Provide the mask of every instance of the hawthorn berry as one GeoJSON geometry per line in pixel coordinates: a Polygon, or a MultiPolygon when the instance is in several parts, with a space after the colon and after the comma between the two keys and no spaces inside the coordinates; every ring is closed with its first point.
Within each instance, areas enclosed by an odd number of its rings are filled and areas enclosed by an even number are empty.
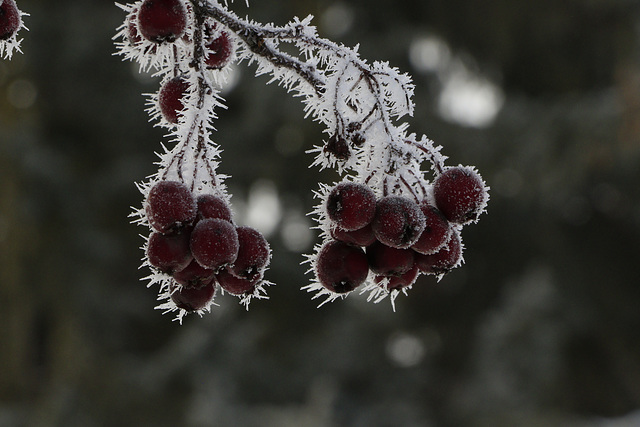
{"type": "Polygon", "coordinates": [[[351,244],[365,247],[370,245],[376,241],[375,235],[374,235],[371,224],[356,230],[348,231],[344,230],[337,226],[331,227],[330,233],[333,238],[340,241],[351,244]]]}
{"type": "Polygon", "coordinates": [[[366,255],[361,248],[335,240],[331,240],[324,245],[319,252],[317,257],[315,269],[317,278],[321,285],[332,292],[341,293],[346,293],[352,291],[362,284],[366,279],[368,275],[369,269],[366,255]]]}
{"type": "Polygon", "coordinates": [[[370,224],[373,219],[376,212],[376,197],[372,190],[366,185],[352,182],[342,182],[334,187],[329,194],[326,203],[326,208],[328,216],[337,226],[346,231],[351,231],[360,229],[370,224]]]}
{"type": "Polygon", "coordinates": [[[251,278],[245,278],[237,277],[231,273],[227,269],[223,269],[216,274],[216,279],[221,287],[223,289],[233,295],[241,295],[249,293],[252,293],[256,286],[262,278],[260,274],[251,278]]]}
{"type": "Polygon", "coordinates": [[[389,291],[394,290],[400,290],[409,286],[415,283],[418,277],[420,272],[416,264],[408,271],[400,275],[392,276],[376,276],[375,281],[377,283],[381,283],[385,277],[388,283],[383,287],[389,291]]]}
{"type": "Polygon", "coordinates": [[[138,30],[138,25],[137,27],[138,19],[138,8],[134,8],[129,14],[126,21],[127,25],[126,39],[127,39],[130,45],[135,46],[140,43],[142,39],[138,30]]]}
{"type": "Polygon", "coordinates": [[[449,223],[442,213],[435,207],[424,201],[420,206],[425,218],[425,228],[416,242],[410,247],[415,251],[422,254],[430,254],[435,252],[445,244],[451,235],[451,227],[449,223]]]}
{"type": "Polygon", "coordinates": [[[178,308],[191,312],[201,310],[207,307],[214,297],[216,289],[215,280],[211,279],[208,283],[198,288],[192,287],[183,287],[175,283],[172,286],[171,300],[175,303],[178,308]]]}
{"type": "Polygon", "coordinates": [[[174,232],[192,223],[196,215],[196,203],[190,190],[182,183],[175,181],[158,181],[151,189],[148,195],[146,203],[146,212],[149,222],[154,229],[162,233],[174,232]]]}
{"type": "Polygon", "coordinates": [[[234,226],[227,221],[217,218],[210,218],[199,221],[192,230],[191,235],[190,247],[194,258],[201,266],[211,269],[215,271],[228,264],[232,264],[236,259],[238,255],[239,245],[238,234],[234,226]]]}
{"type": "Polygon", "coordinates": [[[207,283],[214,278],[215,272],[214,270],[203,267],[193,258],[192,261],[183,269],[173,273],[173,277],[175,281],[184,287],[193,287],[198,288],[207,283]]]}
{"type": "Polygon", "coordinates": [[[228,33],[224,31],[221,31],[218,36],[208,43],[205,47],[207,51],[205,58],[205,64],[208,69],[220,69],[227,65],[230,61],[234,51],[234,47],[233,42],[228,33]]]}
{"type": "Polygon", "coordinates": [[[183,76],[176,76],[163,84],[158,94],[158,104],[162,115],[167,122],[174,124],[178,123],[179,114],[184,108],[184,100],[189,87],[188,81],[183,76]]]}
{"type": "Polygon", "coordinates": [[[232,266],[228,266],[228,271],[236,277],[244,279],[254,279],[260,276],[267,265],[270,257],[270,250],[268,242],[260,232],[249,226],[236,227],[239,243],[238,255],[232,266]]]}
{"type": "Polygon", "coordinates": [[[170,274],[183,269],[189,265],[193,258],[190,251],[190,237],[188,233],[163,234],[158,232],[153,232],[147,243],[147,255],[150,264],[165,273],[170,274]]]}
{"type": "Polygon", "coordinates": [[[414,244],[419,238],[425,227],[425,218],[422,211],[416,202],[404,196],[391,195],[382,198],[378,201],[374,218],[372,222],[372,228],[377,239],[382,243],[390,247],[402,249],[408,248],[414,244]]]}
{"type": "Polygon", "coordinates": [[[460,224],[465,224],[476,221],[483,210],[486,204],[488,197],[487,189],[481,177],[473,168],[458,166],[447,169],[435,179],[433,188],[436,205],[442,212],[449,221],[460,224]]]}
{"type": "Polygon", "coordinates": [[[366,248],[366,254],[371,271],[378,275],[385,276],[399,276],[404,274],[410,270],[414,264],[414,252],[409,249],[401,249],[388,246],[378,241],[366,248]]]}
{"type": "Polygon", "coordinates": [[[183,34],[187,23],[187,10],[182,0],[144,0],[140,7],[138,14],[138,28],[142,36],[148,40],[156,43],[173,42],[183,34]]]}
{"type": "Polygon", "coordinates": [[[21,25],[20,12],[17,7],[15,0],[5,0],[0,2],[0,40],[6,40],[13,36],[19,29],[21,25]]]}
{"type": "Polygon", "coordinates": [[[462,260],[462,244],[459,230],[454,229],[446,245],[434,254],[424,255],[416,253],[416,264],[421,272],[429,274],[443,275],[449,272],[460,264],[462,260]]]}
{"type": "Polygon", "coordinates": [[[208,218],[217,218],[232,222],[232,212],[227,202],[220,197],[212,194],[203,194],[197,197],[197,220],[208,218]]]}

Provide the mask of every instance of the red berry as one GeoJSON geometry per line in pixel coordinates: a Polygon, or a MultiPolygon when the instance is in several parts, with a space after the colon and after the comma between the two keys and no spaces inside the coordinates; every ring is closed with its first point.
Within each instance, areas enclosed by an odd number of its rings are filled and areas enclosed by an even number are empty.
{"type": "Polygon", "coordinates": [[[238,278],[249,279],[253,279],[260,276],[267,265],[270,257],[270,250],[268,242],[260,232],[248,226],[236,227],[236,230],[238,235],[239,245],[238,255],[233,265],[228,268],[229,272],[238,278]]]}
{"type": "Polygon", "coordinates": [[[425,228],[417,242],[410,247],[417,252],[423,254],[430,254],[435,252],[445,244],[451,235],[451,227],[449,223],[442,213],[435,207],[429,204],[425,201],[420,206],[425,218],[425,228]]]}
{"type": "Polygon", "coordinates": [[[364,252],[361,248],[337,241],[333,240],[326,243],[321,249],[318,254],[315,268],[317,279],[324,287],[333,292],[340,293],[346,293],[353,290],[362,284],[366,280],[369,270],[366,256],[364,252]]]}
{"type": "MultiPolygon", "coordinates": [[[[413,284],[417,279],[420,272],[416,264],[410,270],[403,274],[398,276],[386,276],[388,282],[385,288],[390,291],[393,290],[400,290],[409,286],[413,284]]],[[[384,276],[376,276],[375,280],[378,284],[386,277],[384,276]]]]}
{"type": "Polygon", "coordinates": [[[150,41],[158,43],[169,42],[173,42],[182,35],[186,27],[187,15],[186,9],[182,0],[144,0],[141,6],[138,14],[139,30],[143,37],[150,41]]]}
{"type": "Polygon", "coordinates": [[[404,274],[412,268],[414,263],[414,252],[409,249],[401,249],[390,247],[378,241],[367,247],[366,252],[370,269],[377,275],[386,276],[399,276],[404,274]]]}
{"type": "Polygon", "coordinates": [[[458,230],[454,230],[446,245],[437,252],[429,255],[424,255],[416,253],[416,264],[420,271],[428,274],[443,275],[447,273],[459,265],[462,260],[462,246],[460,234],[458,230]]]}
{"type": "Polygon", "coordinates": [[[0,2],[0,40],[6,40],[13,36],[19,29],[21,25],[20,13],[17,7],[15,0],[5,0],[0,2]]]}
{"type": "Polygon", "coordinates": [[[127,29],[126,36],[129,43],[134,46],[140,43],[142,39],[139,33],[137,25],[138,21],[138,8],[133,9],[127,17],[127,29]]]}
{"type": "Polygon", "coordinates": [[[176,181],[160,181],[152,187],[147,198],[146,209],[147,216],[150,223],[153,228],[162,233],[167,233],[177,231],[187,225],[191,224],[195,218],[196,214],[196,204],[191,192],[184,184],[176,181]]]}
{"type": "Polygon", "coordinates": [[[170,123],[174,124],[178,123],[179,114],[184,108],[184,99],[189,88],[189,84],[187,80],[181,76],[177,76],[164,83],[159,92],[158,97],[158,104],[163,117],[170,123]]]}
{"type": "Polygon", "coordinates": [[[198,288],[212,280],[215,274],[214,270],[202,267],[197,261],[193,260],[183,269],[173,273],[173,277],[176,282],[185,287],[193,287],[198,288]]]}
{"type": "Polygon", "coordinates": [[[358,230],[368,225],[373,220],[376,209],[376,199],[375,195],[371,189],[365,185],[351,182],[344,182],[335,186],[329,194],[326,203],[326,207],[329,218],[339,227],[347,231],[358,230]]]}
{"type": "Polygon", "coordinates": [[[225,269],[222,269],[216,276],[217,281],[224,290],[234,295],[240,295],[250,293],[252,293],[256,286],[262,278],[261,274],[251,278],[240,278],[235,276],[225,269]]]}
{"type": "Polygon", "coordinates": [[[479,174],[469,167],[458,166],[449,168],[436,178],[433,186],[435,201],[437,206],[449,221],[460,224],[465,224],[476,221],[483,210],[486,204],[488,197],[488,193],[483,181],[479,174]]]}
{"type": "Polygon", "coordinates": [[[216,271],[227,264],[232,264],[237,258],[239,247],[238,235],[234,226],[227,221],[215,218],[217,219],[204,219],[198,222],[191,233],[191,251],[196,261],[202,266],[216,271]]]}
{"type": "Polygon", "coordinates": [[[368,246],[376,241],[371,225],[370,224],[358,230],[348,231],[344,230],[337,226],[331,227],[331,235],[334,239],[351,244],[364,247],[368,246]]]}
{"type": "Polygon", "coordinates": [[[147,244],[147,256],[150,264],[165,273],[172,274],[187,267],[193,258],[191,254],[189,245],[190,239],[189,233],[163,234],[157,232],[153,232],[150,237],[147,244]]]}
{"type": "Polygon", "coordinates": [[[229,63],[233,53],[234,47],[231,38],[227,32],[221,31],[218,36],[206,45],[207,55],[206,53],[205,63],[208,69],[221,69],[229,63]]]}
{"type": "Polygon", "coordinates": [[[197,197],[197,209],[198,211],[197,216],[198,220],[208,218],[217,218],[232,222],[232,213],[230,208],[226,201],[220,197],[210,194],[204,194],[197,197]]]}
{"type": "Polygon", "coordinates": [[[178,308],[191,312],[201,310],[207,307],[212,300],[215,294],[216,288],[214,279],[199,288],[189,288],[180,286],[174,283],[172,287],[171,300],[175,303],[178,308]]]}
{"type": "Polygon", "coordinates": [[[416,242],[425,228],[425,217],[417,203],[407,197],[392,195],[384,197],[378,201],[375,216],[372,223],[372,228],[377,239],[382,243],[388,246],[401,249],[408,248],[416,242]]]}

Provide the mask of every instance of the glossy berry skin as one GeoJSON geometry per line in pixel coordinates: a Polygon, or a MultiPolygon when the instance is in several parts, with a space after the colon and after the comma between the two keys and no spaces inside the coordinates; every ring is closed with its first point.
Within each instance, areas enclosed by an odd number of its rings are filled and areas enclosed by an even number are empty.
{"type": "Polygon", "coordinates": [[[202,267],[198,262],[193,259],[184,269],[172,273],[175,281],[184,287],[194,288],[198,288],[214,279],[215,271],[213,270],[202,267]]]}
{"type": "Polygon", "coordinates": [[[333,240],[326,243],[321,249],[318,254],[315,268],[316,276],[321,285],[330,291],[337,293],[346,293],[352,291],[362,284],[366,280],[369,271],[367,259],[364,252],[361,248],[338,241],[333,240]]]}
{"type": "Polygon", "coordinates": [[[156,43],[173,42],[182,35],[186,27],[187,19],[187,13],[186,8],[182,0],[146,0],[141,4],[138,16],[138,29],[142,36],[148,40],[156,43]]]}
{"type": "Polygon", "coordinates": [[[436,205],[449,221],[460,224],[465,224],[476,221],[485,207],[488,196],[487,190],[481,177],[470,167],[466,167],[458,166],[449,168],[436,178],[434,184],[433,188],[436,205]]]}
{"type": "Polygon", "coordinates": [[[425,228],[417,241],[410,247],[415,251],[422,254],[429,254],[434,253],[442,247],[448,240],[451,234],[452,229],[449,223],[442,213],[435,207],[424,201],[420,206],[425,218],[425,228]]]}
{"type": "Polygon", "coordinates": [[[190,251],[190,237],[188,233],[164,234],[157,232],[153,232],[150,237],[147,244],[147,255],[149,263],[163,272],[168,274],[172,274],[185,268],[191,262],[193,258],[190,251]]]}
{"type": "Polygon", "coordinates": [[[365,185],[351,182],[342,182],[334,187],[328,195],[326,203],[326,210],[329,217],[337,226],[346,231],[351,231],[360,229],[370,224],[374,217],[376,210],[376,199],[375,195],[371,189],[365,185]]]}
{"type": "Polygon", "coordinates": [[[269,262],[270,256],[270,251],[269,244],[261,233],[251,227],[245,226],[235,228],[238,235],[239,245],[238,255],[232,266],[228,266],[228,271],[235,276],[239,278],[254,280],[260,276],[269,262]]]}
{"type": "Polygon", "coordinates": [[[177,76],[164,83],[159,92],[158,97],[158,105],[164,119],[171,124],[177,124],[180,113],[184,108],[184,100],[189,87],[188,81],[184,78],[180,76],[177,76]]]}
{"type": "Polygon", "coordinates": [[[196,203],[190,190],[182,183],[175,181],[158,181],[151,189],[147,197],[146,204],[146,212],[149,222],[154,229],[162,233],[166,233],[177,232],[186,226],[191,224],[196,216],[196,203]]]}
{"type": "Polygon", "coordinates": [[[201,266],[217,271],[222,267],[233,263],[237,258],[239,247],[238,235],[234,226],[227,221],[220,219],[203,219],[196,224],[191,234],[191,241],[190,243],[191,251],[195,259],[201,266]]]}
{"type": "Polygon", "coordinates": [[[230,61],[234,51],[234,47],[231,39],[228,33],[221,31],[218,36],[206,45],[207,54],[206,52],[205,62],[207,69],[220,69],[227,65],[230,61]]]}
{"type": "Polygon", "coordinates": [[[216,275],[216,279],[221,287],[223,289],[227,292],[234,295],[240,295],[252,293],[262,278],[261,274],[251,278],[240,278],[235,276],[225,269],[223,269],[216,275]]]}
{"type": "Polygon", "coordinates": [[[171,300],[175,303],[178,308],[191,312],[201,310],[207,307],[213,299],[216,290],[215,281],[212,280],[203,286],[196,288],[193,287],[189,288],[183,287],[176,284],[172,286],[171,300]]]}
{"type": "Polygon", "coordinates": [[[425,227],[425,220],[424,215],[417,203],[407,197],[392,195],[384,197],[378,201],[375,216],[372,223],[373,230],[376,237],[381,243],[394,248],[403,249],[408,248],[414,244],[419,238],[425,227]]]}
{"type": "Polygon", "coordinates": [[[21,25],[20,13],[17,7],[15,0],[4,0],[0,5],[0,40],[6,40],[16,34],[21,25]]]}
{"type": "Polygon", "coordinates": [[[385,276],[399,276],[404,274],[410,270],[414,264],[414,252],[409,249],[400,249],[387,246],[378,241],[366,248],[366,253],[371,271],[378,275],[385,276]]]}
{"type": "Polygon", "coordinates": [[[443,275],[449,272],[460,264],[462,260],[462,244],[460,234],[458,230],[453,230],[452,234],[445,246],[435,253],[428,255],[416,254],[416,264],[421,272],[429,274],[443,275]]]}
{"type": "Polygon", "coordinates": [[[377,241],[370,224],[358,230],[348,231],[344,230],[336,226],[332,227],[330,233],[333,238],[340,241],[358,246],[366,247],[377,241]]]}
{"type": "Polygon", "coordinates": [[[221,197],[210,194],[203,194],[197,197],[197,216],[198,220],[208,218],[219,218],[232,223],[232,213],[230,208],[226,201],[224,201],[221,197]]]}

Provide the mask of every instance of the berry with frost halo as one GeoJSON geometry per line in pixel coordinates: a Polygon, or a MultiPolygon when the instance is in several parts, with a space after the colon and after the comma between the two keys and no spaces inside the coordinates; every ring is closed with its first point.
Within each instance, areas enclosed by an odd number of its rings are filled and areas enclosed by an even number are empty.
{"type": "Polygon", "coordinates": [[[172,274],[183,269],[189,265],[193,258],[191,254],[189,245],[190,241],[189,233],[162,234],[154,231],[151,235],[147,243],[147,255],[149,263],[163,272],[168,274],[172,274]]]}
{"type": "Polygon", "coordinates": [[[246,279],[254,279],[260,276],[267,265],[270,257],[270,250],[268,242],[260,232],[251,227],[245,226],[235,228],[238,234],[239,246],[238,255],[232,266],[227,268],[230,273],[239,278],[246,279]]]}
{"type": "Polygon", "coordinates": [[[372,223],[372,228],[377,239],[382,243],[390,247],[402,249],[408,248],[418,240],[425,227],[425,218],[422,211],[416,202],[404,196],[391,195],[384,197],[378,201],[376,208],[375,216],[372,223]]]}
{"type": "Polygon", "coordinates": [[[358,230],[370,224],[374,217],[376,210],[376,199],[375,195],[371,189],[365,185],[351,182],[342,182],[334,187],[328,195],[326,203],[326,210],[329,217],[337,226],[346,231],[358,230]]]}
{"type": "Polygon", "coordinates": [[[6,40],[16,34],[21,25],[20,13],[17,7],[15,0],[5,0],[0,2],[0,40],[6,40]]]}
{"type": "Polygon", "coordinates": [[[435,179],[433,188],[436,205],[442,212],[449,221],[460,224],[465,224],[476,221],[483,210],[486,204],[488,197],[487,189],[481,177],[473,168],[458,166],[447,169],[435,179]]]}
{"type": "Polygon", "coordinates": [[[180,286],[174,283],[171,288],[172,293],[170,298],[177,307],[188,312],[192,312],[204,309],[208,306],[213,299],[216,289],[215,280],[209,280],[211,281],[198,288],[190,287],[189,288],[180,286]]]}
{"type": "Polygon", "coordinates": [[[316,276],[321,285],[330,291],[337,293],[346,293],[352,291],[362,284],[367,279],[369,269],[366,256],[364,252],[361,248],[338,241],[333,240],[326,243],[321,249],[318,254],[315,268],[316,276]]]}
{"type": "Polygon", "coordinates": [[[187,24],[187,10],[182,0],[145,0],[141,5],[138,14],[138,29],[142,36],[148,40],[156,43],[173,42],[183,34],[187,24]]]}
{"type": "Polygon", "coordinates": [[[196,203],[190,190],[182,183],[175,181],[158,181],[151,189],[147,197],[146,204],[146,214],[149,222],[154,229],[162,233],[166,233],[178,231],[185,226],[191,224],[195,218],[196,214],[196,203]]]}
{"type": "Polygon", "coordinates": [[[184,101],[189,85],[188,81],[183,76],[177,76],[164,83],[158,94],[158,104],[162,115],[167,122],[174,124],[178,123],[179,114],[184,108],[184,101]]]}
{"type": "Polygon", "coordinates": [[[191,234],[191,241],[190,243],[191,251],[196,261],[202,266],[216,271],[222,267],[233,263],[237,258],[239,247],[238,235],[234,226],[227,221],[216,218],[214,219],[205,219],[198,222],[195,226],[191,234]]]}

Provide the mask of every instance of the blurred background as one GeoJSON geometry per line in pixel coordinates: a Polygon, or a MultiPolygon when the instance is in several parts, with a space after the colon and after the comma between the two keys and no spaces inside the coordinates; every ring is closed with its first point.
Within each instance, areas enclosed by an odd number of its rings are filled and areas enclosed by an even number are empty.
{"type": "Polygon", "coordinates": [[[321,35],[349,46],[359,43],[363,59],[388,61],[414,77],[416,113],[410,120],[413,133],[425,134],[442,146],[450,164],[476,165],[492,189],[488,213],[464,231],[466,265],[437,283],[425,277],[396,302],[395,314],[387,300],[374,305],[358,294],[321,307],[299,288],[310,281],[301,263],[317,238],[307,214],[315,204],[311,191],[338,178],[333,172],[307,168],[313,158],[304,152],[325,137],[319,125],[305,119],[300,102],[241,63],[225,91],[228,110],[220,111],[215,138],[224,148],[220,172],[227,174],[237,218],[267,233],[275,255],[266,277],[278,285],[267,289],[271,300],[253,301],[247,313],[234,297],[220,295],[211,315],[186,317],[182,326],[156,309],[156,289],[146,289],[140,264],[143,229],[129,223],[128,213],[143,202],[134,184],[152,173],[164,132],[147,121],[144,93],[156,92],[158,81],[116,56],[112,38],[125,15],[110,1],[60,0],[17,0],[27,14],[21,54],[0,62],[0,426],[640,426],[640,0],[495,0],[484,2],[457,0],[252,0],[249,10],[240,0],[231,6],[239,15],[283,25],[294,16],[313,14],[321,35]]]}

